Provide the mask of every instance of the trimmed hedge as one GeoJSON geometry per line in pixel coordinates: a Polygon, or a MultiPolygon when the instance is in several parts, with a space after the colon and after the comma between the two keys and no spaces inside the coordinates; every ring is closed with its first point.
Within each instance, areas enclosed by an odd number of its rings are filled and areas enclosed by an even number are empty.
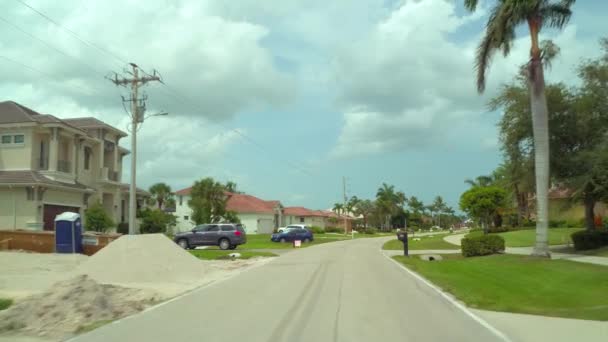
{"type": "Polygon", "coordinates": [[[325,232],[326,231],[322,228],[317,226],[311,226],[310,229],[311,232],[315,234],[324,234],[325,232]]]}
{"type": "Polygon", "coordinates": [[[344,229],[343,228],[333,227],[326,227],[325,230],[325,232],[330,233],[344,233],[344,229]]]}
{"type": "Polygon", "coordinates": [[[596,249],[604,246],[608,246],[608,230],[603,229],[601,230],[584,230],[573,233],[571,236],[574,246],[576,250],[583,250],[596,249]]]}
{"type": "Polygon", "coordinates": [[[461,244],[462,254],[464,257],[479,256],[489,255],[504,252],[505,248],[505,240],[501,236],[497,235],[483,235],[476,237],[470,237],[462,239],[461,244]]]}
{"type": "Polygon", "coordinates": [[[366,234],[373,235],[377,233],[377,229],[375,228],[370,228],[372,227],[365,229],[364,232],[366,234]]]}

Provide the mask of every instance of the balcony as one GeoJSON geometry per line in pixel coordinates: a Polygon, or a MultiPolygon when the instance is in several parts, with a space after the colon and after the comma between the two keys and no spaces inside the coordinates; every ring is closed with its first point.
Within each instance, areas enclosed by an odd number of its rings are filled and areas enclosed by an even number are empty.
{"type": "Polygon", "coordinates": [[[107,167],[103,167],[100,171],[100,180],[103,181],[107,181],[118,182],[118,172],[113,170],[111,170],[107,167]]]}
{"type": "Polygon", "coordinates": [[[57,165],[57,170],[61,172],[70,173],[71,171],[71,164],[69,161],[65,160],[58,160],[57,165]]]}
{"type": "Polygon", "coordinates": [[[41,171],[45,171],[49,169],[49,158],[47,157],[42,157],[44,158],[39,158],[35,159],[34,164],[34,169],[37,170],[41,171]]]}

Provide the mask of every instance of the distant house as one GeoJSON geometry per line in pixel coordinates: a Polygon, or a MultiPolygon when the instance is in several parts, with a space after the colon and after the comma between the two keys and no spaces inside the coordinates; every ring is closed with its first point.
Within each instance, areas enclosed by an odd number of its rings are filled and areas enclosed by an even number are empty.
{"type": "MultiPolygon", "coordinates": [[[[124,132],[92,117],[74,119],[60,119],[52,115],[42,114],[12,101],[0,102],[0,229],[14,229],[53,230],[55,215],[67,211],[77,212],[84,216],[84,211],[91,204],[98,200],[115,223],[127,222],[129,206],[128,184],[122,184],[122,158],[130,152],[119,145],[120,139],[128,135],[124,132]]],[[[140,203],[150,194],[140,189],[137,194],[140,203]]]]}
{"type": "Polygon", "coordinates": [[[284,210],[284,215],[285,225],[294,224],[305,224],[309,226],[316,226],[324,229],[328,227],[338,227],[343,229],[344,225],[344,221],[346,221],[348,231],[352,230],[352,224],[354,217],[347,215],[339,215],[332,211],[328,210],[312,210],[302,207],[286,207],[284,210]]]}
{"type": "MultiPolygon", "coordinates": [[[[549,216],[550,220],[559,221],[579,221],[584,219],[585,215],[585,208],[581,200],[573,203],[572,198],[574,194],[572,190],[562,187],[552,187],[549,191],[548,195],[549,203],[549,216]]],[[[601,202],[595,203],[594,212],[596,216],[606,217],[608,213],[605,203],[601,202]]],[[[535,204],[535,198],[532,196],[532,204],[535,204]]],[[[535,213],[533,212],[531,217],[535,217],[535,213]]]]}
{"type": "MultiPolygon", "coordinates": [[[[227,193],[228,198],[226,208],[227,210],[236,212],[241,222],[245,226],[247,233],[253,234],[262,233],[271,233],[283,224],[283,207],[279,201],[267,201],[247,194],[227,193]]],[[[176,192],[176,210],[177,222],[176,229],[179,231],[187,231],[192,229],[195,224],[192,220],[192,211],[188,204],[190,197],[191,188],[186,188],[176,192]]]]}

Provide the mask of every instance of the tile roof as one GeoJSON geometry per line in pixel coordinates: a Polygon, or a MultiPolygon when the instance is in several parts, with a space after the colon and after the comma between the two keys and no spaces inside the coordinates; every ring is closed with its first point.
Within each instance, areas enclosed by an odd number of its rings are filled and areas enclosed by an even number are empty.
{"type": "MultiPolygon", "coordinates": [[[[274,201],[266,201],[251,195],[225,192],[228,197],[226,208],[227,210],[234,211],[238,213],[266,213],[273,214],[276,206],[280,205],[280,201],[272,200],[274,201]]],[[[188,188],[182,189],[175,192],[175,195],[182,196],[189,196],[193,188],[189,187],[188,188]]]]}
{"type": "MultiPolygon", "coordinates": [[[[128,193],[130,190],[130,184],[126,183],[121,183],[120,185],[122,193],[128,193]]],[[[136,193],[140,195],[147,196],[151,196],[151,194],[147,191],[143,189],[139,188],[136,188],[136,193]]]]}
{"type": "Polygon", "coordinates": [[[244,194],[228,193],[229,198],[226,205],[226,209],[232,211],[239,213],[267,213],[272,214],[275,212],[274,209],[279,202],[280,201],[266,201],[250,195],[244,194]]]}
{"type": "Polygon", "coordinates": [[[112,130],[119,133],[122,136],[127,136],[127,133],[107,124],[104,122],[93,117],[82,117],[80,118],[62,119],[66,122],[72,125],[81,129],[94,128],[104,128],[112,130]]]}
{"type": "Polygon", "coordinates": [[[79,190],[93,190],[80,183],[66,183],[53,180],[44,176],[36,171],[0,171],[0,186],[5,185],[43,185],[61,187],[71,188],[79,190]]]}

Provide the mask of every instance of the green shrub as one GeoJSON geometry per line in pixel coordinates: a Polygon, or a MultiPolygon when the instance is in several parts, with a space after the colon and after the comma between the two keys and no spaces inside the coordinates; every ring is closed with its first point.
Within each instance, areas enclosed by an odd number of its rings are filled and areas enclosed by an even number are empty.
{"type": "Polygon", "coordinates": [[[586,250],[599,248],[608,245],[608,230],[603,229],[601,230],[584,230],[573,233],[571,236],[574,246],[576,250],[586,250]]]}
{"type": "Polygon", "coordinates": [[[333,227],[326,227],[325,230],[326,233],[343,233],[344,231],[344,229],[343,228],[333,227]]]}
{"type": "Polygon", "coordinates": [[[141,221],[140,231],[142,234],[151,233],[165,233],[171,227],[175,225],[176,219],[174,215],[166,213],[164,211],[157,209],[146,209],[141,211],[141,221]]]}
{"type": "Polygon", "coordinates": [[[488,231],[490,233],[498,233],[510,231],[508,227],[503,225],[504,226],[496,227],[490,227],[488,231]]]}
{"type": "Polygon", "coordinates": [[[12,299],[4,298],[0,298],[0,310],[4,310],[11,306],[13,303],[12,299]]]}
{"type": "Polygon", "coordinates": [[[324,234],[325,232],[326,231],[322,228],[317,226],[311,226],[310,229],[311,232],[315,234],[324,234]]]}
{"type": "Polygon", "coordinates": [[[377,233],[377,229],[375,228],[370,228],[372,227],[365,229],[364,232],[366,234],[373,235],[377,233]]]}
{"type": "Polygon", "coordinates": [[[107,214],[102,204],[98,201],[90,206],[85,211],[85,230],[92,230],[98,232],[103,232],[107,231],[110,227],[114,226],[114,223],[110,216],[107,214]]]}
{"type": "Polygon", "coordinates": [[[536,227],[536,222],[534,220],[524,219],[522,222],[522,227],[526,227],[530,228],[532,227],[536,227]]]}
{"type": "Polygon", "coordinates": [[[462,239],[461,243],[462,253],[463,257],[480,256],[494,254],[502,252],[505,250],[505,240],[501,236],[497,235],[481,235],[483,236],[470,237],[462,239]]]}

